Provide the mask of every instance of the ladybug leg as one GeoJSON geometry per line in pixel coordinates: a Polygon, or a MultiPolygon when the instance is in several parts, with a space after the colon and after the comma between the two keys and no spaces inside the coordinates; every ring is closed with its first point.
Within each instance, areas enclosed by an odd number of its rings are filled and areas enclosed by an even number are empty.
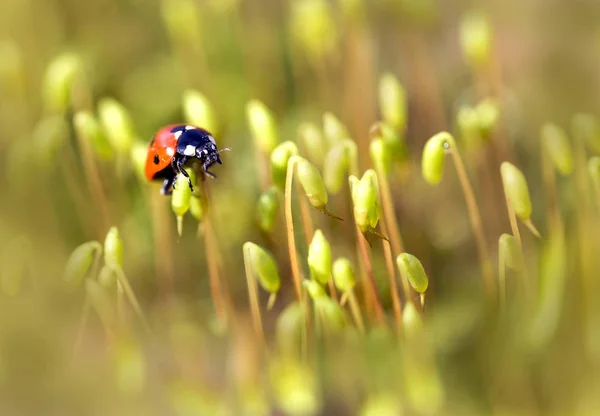
{"type": "Polygon", "coordinates": [[[164,179],[163,184],[161,190],[161,194],[164,195],[171,195],[174,188],[175,177],[174,175],[164,179]]]}
{"type": "Polygon", "coordinates": [[[175,161],[176,167],[176,171],[181,173],[182,174],[188,179],[188,183],[191,191],[193,192],[194,191],[192,182],[190,177],[186,170],[183,167],[187,160],[187,157],[183,156],[185,157],[179,158],[175,161]]]}
{"type": "Polygon", "coordinates": [[[203,171],[209,176],[213,179],[217,179],[216,175],[209,171],[208,172],[208,167],[210,167],[206,165],[208,164],[204,164],[203,167],[203,171]]]}

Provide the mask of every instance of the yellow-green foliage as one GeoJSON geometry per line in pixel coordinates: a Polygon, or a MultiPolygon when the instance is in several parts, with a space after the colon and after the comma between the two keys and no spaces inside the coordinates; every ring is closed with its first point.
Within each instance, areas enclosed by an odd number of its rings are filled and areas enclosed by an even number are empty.
{"type": "Polygon", "coordinates": [[[417,415],[596,415],[600,406],[600,280],[600,118],[597,1],[580,1],[288,0],[2,1],[0,15],[0,415],[203,415],[226,416],[417,415]],[[209,166],[218,179],[203,174],[202,163],[186,163],[186,175],[178,175],[172,195],[161,195],[162,177],[150,183],[145,174],[148,147],[159,128],[180,123],[199,125],[214,136],[223,163],[209,166]]]}

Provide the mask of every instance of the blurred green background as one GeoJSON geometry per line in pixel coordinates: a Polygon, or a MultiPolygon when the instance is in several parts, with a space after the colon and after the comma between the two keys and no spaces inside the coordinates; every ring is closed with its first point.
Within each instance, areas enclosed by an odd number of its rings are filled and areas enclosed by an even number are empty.
{"type": "MultiPolygon", "coordinates": [[[[0,264],[4,293],[0,297],[0,413],[8,415],[172,414],[162,395],[165,381],[182,376],[212,380],[214,391],[226,391],[226,357],[232,347],[229,338],[182,331],[181,347],[176,341],[147,343],[143,395],[126,394],[131,381],[115,383],[107,360],[101,324],[92,318],[83,338],[80,356],[71,358],[85,292],[66,292],[60,283],[68,256],[79,244],[92,240],[103,241],[111,225],[118,227],[124,246],[124,270],[157,333],[177,337],[170,325],[186,321],[209,328],[213,312],[207,275],[206,240],[196,239],[197,221],[186,215],[183,236],[178,239],[169,198],[159,195],[159,186],[137,176],[130,155],[93,156],[100,188],[90,184],[85,156],[72,122],[73,112],[84,109],[95,113],[100,100],[109,97],[124,105],[134,122],[134,142],[145,146],[161,126],[186,121],[183,97],[189,89],[203,93],[213,106],[219,128],[215,133],[219,147],[231,146],[233,151],[222,155],[223,164],[212,169],[219,181],[209,181],[215,248],[225,260],[222,275],[243,323],[247,299],[241,244],[253,240],[274,252],[284,284],[274,312],[265,317],[268,334],[276,315],[293,297],[283,218],[272,235],[262,234],[256,224],[256,200],[265,188],[259,177],[268,159],[257,159],[245,106],[255,98],[271,109],[278,123],[279,141],[298,141],[298,126],[307,120],[321,126],[324,112],[336,114],[358,145],[360,173],[373,166],[369,155],[369,128],[382,117],[377,88],[382,73],[394,73],[407,92],[407,124],[405,139],[410,155],[408,179],[391,179],[395,208],[407,249],[420,258],[431,279],[428,296],[438,317],[462,302],[477,303],[480,279],[475,247],[456,174],[448,167],[443,186],[431,187],[419,175],[421,151],[428,138],[442,130],[456,132],[457,109],[493,95],[503,103],[502,119],[495,145],[474,152],[466,163],[480,204],[490,252],[495,259],[499,234],[510,232],[499,172],[500,162],[510,160],[527,176],[534,207],[532,221],[547,235],[539,146],[540,125],[551,120],[569,131],[573,115],[580,112],[598,113],[600,100],[600,3],[592,0],[449,1],[421,0],[264,0],[88,0],[3,0],[0,5],[0,264]],[[479,72],[467,63],[461,50],[461,21],[471,10],[486,13],[493,31],[492,68],[479,72]],[[65,52],[80,58],[85,81],[68,107],[56,107],[48,67],[65,52]]],[[[468,332],[468,340],[453,349],[445,380],[460,387],[442,414],[502,414],[478,404],[498,368],[505,368],[505,390],[494,394],[516,414],[573,414],[582,388],[598,391],[582,374],[594,372],[582,359],[578,278],[566,286],[562,335],[525,376],[519,370],[528,354],[507,352],[502,363],[492,343],[498,333],[468,332]]],[[[330,208],[347,220],[342,224],[315,212],[315,228],[325,228],[336,255],[353,255],[351,212],[346,194],[330,195],[330,208]]],[[[557,183],[572,254],[594,249],[598,243],[591,235],[587,246],[574,242],[582,195],[569,178],[557,183]]],[[[522,230],[525,257],[530,268],[537,271],[540,243],[522,230]]],[[[390,303],[380,247],[375,247],[374,267],[387,307],[390,303]]],[[[472,312],[467,306],[440,328],[461,328],[472,312]]],[[[347,407],[333,407],[321,414],[355,414],[347,407]]],[[[598,221],[592,214],[588,227],[591,233],[598,221]]],[[[585,273],[573,266],[570,277],[585,273]]],[[[298,241],[303,241],[301,226],[297,226],[298,241]]],[[[307,246],[298,244],[303,257],[307,246]]],[[[588,274],[598,277],[593,265],[588,274]]]]}

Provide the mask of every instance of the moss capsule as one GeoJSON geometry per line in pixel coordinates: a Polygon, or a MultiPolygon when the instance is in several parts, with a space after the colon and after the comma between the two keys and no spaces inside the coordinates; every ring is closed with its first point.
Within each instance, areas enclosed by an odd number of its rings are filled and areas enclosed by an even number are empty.
{"type": "Polygon", "coordinates": [[[283,190],[285,186],[287,172],[289,159],[293,156],[298,155],[298,149],[295,143],[289,141],[285,141],[277,146],[272,152],[270,157],[271,163],[271,174],[273,182],[279,189],[283,190]]]}
{"type": "Polygon", "coordinates": [[[308,264],[313,278],[323,285],[325,285],[329,282],[331,275],[332,260],[331,257],[331,248],[329,243],[322,231],[319,228],[314,234],[308,249],[308,264]]]}
{"type": "Polygon", "coordinates": [[[414,290],[420,293],[425,293],[428,286],[428,278],[420,261],[415,256],[408,253],[402,253],[397,258],[397,265],[401,274],[407,278],[414,290]]]}
{"type": "Polygon", "coordinates": [[[525,221],[529,219],[532,212],[532,207],[527,182],[522,172],[512,164],[508,162],[503,162],[501,166],[501,173],[504,189],[509,202],[513,208],[516,214],[521,220],[525,221]]]}

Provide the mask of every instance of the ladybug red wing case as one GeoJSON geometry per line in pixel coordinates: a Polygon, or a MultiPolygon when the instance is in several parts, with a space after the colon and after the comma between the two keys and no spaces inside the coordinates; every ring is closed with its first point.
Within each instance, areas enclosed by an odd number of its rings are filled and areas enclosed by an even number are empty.
{"type": "Polygon", "coordinates": [[[163,180],[161,193],[167,195],[171,193],[175,179],[179,173],[187,177],[190,188],[193,189],[193,185],[184,167],[187,162],[195,159],[199,161],[205,174],[214,178],[217,177],[207,169],[215,163],[222,163],[218,153],[224,150],[231,150],[228,148],[217,150],[216,142],[213,136],[207,131],[199,127],[187,124],[173,124],[161,128],[156,134],[150,144],[146,161],[145,174],[148,180],[163,180]]]}

